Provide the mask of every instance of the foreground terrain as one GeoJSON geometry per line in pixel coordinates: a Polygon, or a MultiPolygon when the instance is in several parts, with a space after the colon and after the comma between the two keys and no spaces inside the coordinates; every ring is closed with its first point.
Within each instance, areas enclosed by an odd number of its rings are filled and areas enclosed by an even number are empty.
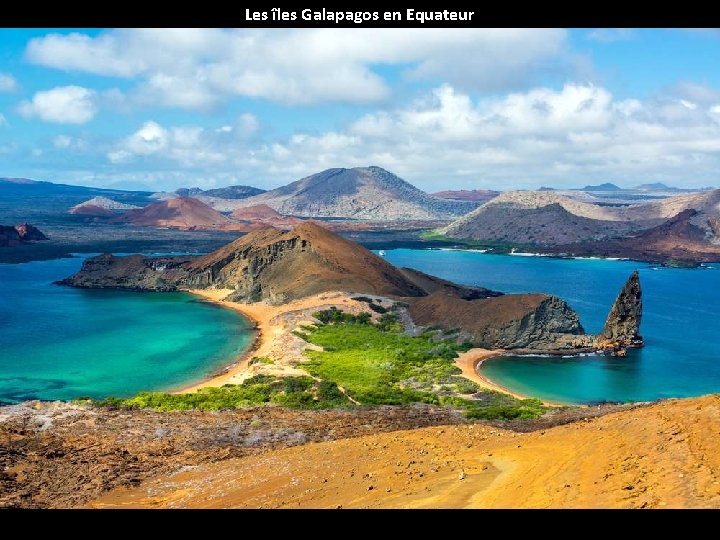
{"type": "Polygon", "coordinates": [[[471,423],[458,411],[430,406],[359,408],[351,410],[297,411],[274,407],[219,411],[156,412],[147,410],[116,410],[61,403],[31,403],[0,408],[0,506],[19,507],[330,507],[479,507],[619,507],[623,508],[708,507],[720,506],[720,455],[716,433],[720,415],[720,395],[667,401],[644,406],[609,406],[561,410],[537,420],[500,423],[471,423]]]}
{"type": "Polygon", "coordinates": [[[134,488],[121,488],[89,504],[93,507],[369,508],[646,508],[677,507],[707,508],[720,506],[720,456],[716,434],[720,413],[720,396],[710,396],[696,399],[673,400],[530,433],[520,433],[485,425],[453,425],[368,435],[357,438],[307,444],[185,469],[171,476],[152,480],[134,488]]]}

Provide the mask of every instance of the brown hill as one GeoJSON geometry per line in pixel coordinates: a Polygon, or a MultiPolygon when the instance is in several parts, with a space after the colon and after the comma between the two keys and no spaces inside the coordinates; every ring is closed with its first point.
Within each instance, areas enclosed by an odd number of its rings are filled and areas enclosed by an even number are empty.
{"type": "Polygon", "coordinates": [[[259,204],[235,210],[232,214],[232,217],[239,220],[248,221],[260,220],[283,219],[282,215],[272,208],[265,204],[259,204]]]}
{"type": "Polygon", "coordinates": [[[547,351],[585,349],[594,346],[594,337],[585,335],[576,313],[560,298],[544,295],[505,295],[477,287],[465,287],[410,269],[400,270],[361,246],[311,222],[306,222],[287,233],[270,227],[250,233],[214,252],[202,257],[117,257],[107,254],[86,260],[78,273],[59,283],[90,288],[119,288],[140,290],[231,289],[229,299],[248,303],[260,301],[279,304],[325,292],[335,291],[385,296],[401,301],[400,310],[408,309],[413,323],[425,327],[438,327],[457,338],[485,346],[533,349],[547,351]]]}
{"type": "MultiPolygon", "coordinates": [[[[503,193],[439,231],[452,238],[485,241],[494,241],[541,246],[562,246],[566,244],[583,244],[585,254],[598,255],[608,252],[602,241],[636,237],[643,241],[651,240],[653,245],[646,250],[654,257],[670,258],[684,251],[673,238],[663,239],[662,234],[671,232],[663,229],[663,223],[686,210],[695,210],[694,214],[689,217],[688,224],[695,227],[694,232],[680,231],[673,225],[673,234],[683,239],[683,243],[692,242],[692,247],[686,250],[688,254],[716,251],[710,244],[720,243],[718,234],[720,219],[720,189],[670,197],[657,201],[627,206],[604,206],[574,199],[559,193],[548,191],[520,191],[503,193]],[[660,227],[648,237],[637,235],[654,227],[660,227]]],[[[639,242],[629,242],[627,247],[637,254],[642,252],[639,242]]]]}
{"type": "MultiPolygon", "coordinates": [[[[451,238],[495,242],[499,241],[518,244],[547,245],[562,245],[588,240],[596,240],[629,234],[639,229],[636,223],[616,220],[600,220],[572,213],[559,202],[555,202],[542,206],[535,207],[512,204],[502,204],[491,201],[472,213],[454,222],[443,230],[444,234],[451,238]]],[[[592,214],[595,212],[582,212],[592,214]]]]}
{"type": "Polygon", "coordinates": [[[657,262],[664,262],[670,259],[684,261],[707,262],[720,260],[720,245],[714,244],[708,241],[709,233],[693,223],[702,213],[694,209],[687,209],[658,226],[647,230],[633,237],[607,240],[602,242],[588,242],[562,247],[563,252],[571,253],[577,256],[594,255],[609,257],[618,257],[657,262]]]}
{"type": "Polygon", "coordinates": [[[154,203],[143,208],[129,211],[118,217],[116,221],[142,226],[189,228],[215,228],[230,223],[229,219],[206,204],[192,197],[179,197],[154,203]]]}
{"type": "Polygon", "coordinates": [[[439,291],[428,296],[414,300],[410,305],[409,312],[414,323],[423,326],[437,325],[446,330],[459,329],[459,339],[487,348],[526,349],[560,351],[564,349],[591,348],[591,343],[582,338],[587,337],[576,313],[562,299],[544,294],[515,294],[481,299],[465,300],[439,291]],[[559,339],[561,335],[568,338],[559,339]]]}
{"type": "Polygon", "coordinates": [[[205,285],[205,276],[212,276],[212,284],[217,287],[234,288],[233,298],[245,301],[255,301],[263,299],[278,303],[326,291],[339,290],[382,295],[407,296],[419,296],[425,293],[384,259],[312,222],[307,222],[286,233],[270,228],[249,234],[211,254],[194,260],[187,266],[190,276],[187,281],[191,285],[205,285]]]}

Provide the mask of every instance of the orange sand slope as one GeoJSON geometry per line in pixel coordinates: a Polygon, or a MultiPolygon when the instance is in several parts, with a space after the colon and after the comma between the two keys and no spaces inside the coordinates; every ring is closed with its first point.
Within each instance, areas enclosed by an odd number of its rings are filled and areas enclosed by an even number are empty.
{"type": "Polygon", "coordinates": [[[313,508],[360,507],[521,508],[632,507],[720,507],[720,396],[670,401],[524,435],[483,425],[468,425],[425,428],[301,446],[201,466],[166,478],[152,480],[132,489],[115,490],[90,505],[96,507],[304,507],[313,508]]]}

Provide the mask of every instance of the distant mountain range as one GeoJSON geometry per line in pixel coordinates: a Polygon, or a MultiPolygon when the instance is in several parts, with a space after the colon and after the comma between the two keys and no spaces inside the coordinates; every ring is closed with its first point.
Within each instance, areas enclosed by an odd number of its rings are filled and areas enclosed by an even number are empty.
{"type": "Polygon", "coordinates": [[[432,193],[434,197],[452,200],[461,201],[485,202],[497,196],[502,192],[491,190],[449,190],[447,191],[443,191],[432,193]]]}
{"type": "Polygon", "coordinates": [[[243,207],[265,204],[283,215],[318,218],[337,218],[382,221],[421,220],[442,220],[453,219],[477,207],[479,203],[474,201],[462,201],[437,198],[422,191],[395,175],[379,167],[329,169],[283,186],[249,198],[233,201],[202,196],[198,197],[220,211],[233,211],[243,207]]]}
{"type": "Polygon", "coordinates": [[[266,192],[266,190],[250,186],[240,185],[230,186],[205,190],[196,187],[192,188],[180,188],[174,191],[174,195],[164,193],[158,194],[165,198],[171,198],[175,195],[183,197],[196,197],[200,195],[208,197],[214,197],[226,199],[243,199],[266,192]]]}
{"type": "Polygon", "coordinates": [[[451,238],[476,240],[480,241],[543,245],[557,245],[630,234],[643,229],[643,224],[618,219],[611,209],[579,201],[550,191],[538,192],[517,191],[504,193],[448,225],[441,232],[451,238]]]}
{"type": "Polygon", "coordinates": [[[504,193],[440,230],[446,236],[456,239],[540,246],[545,250],[552,247],[555,252],[626,257],[644,260],[660,261],[671,258],[684,258],[695,261],[720,260],[720,189],[709,191],[678,195],[642,204],[621,206],[603,206],[580,201],[552,191],[525,192],[521,191],[504,193]]]}

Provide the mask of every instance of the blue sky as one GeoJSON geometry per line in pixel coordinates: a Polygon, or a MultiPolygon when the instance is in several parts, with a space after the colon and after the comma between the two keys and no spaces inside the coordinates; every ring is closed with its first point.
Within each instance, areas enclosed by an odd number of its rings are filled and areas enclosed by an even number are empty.
{"type": "Polygon", "coordinates": [[[77,184],[153,190],[243,184],[272,188],[330,167],[383,166],[425,190],[486,188],[533,189],[545,184],[564,188],[608,181],[626,186],[659,181],[684,187],[720,185],[720,32],[713,30],[641,29],[327,29],[196,30],[0,29],[0,176],[15,176],[77,184]]]}

